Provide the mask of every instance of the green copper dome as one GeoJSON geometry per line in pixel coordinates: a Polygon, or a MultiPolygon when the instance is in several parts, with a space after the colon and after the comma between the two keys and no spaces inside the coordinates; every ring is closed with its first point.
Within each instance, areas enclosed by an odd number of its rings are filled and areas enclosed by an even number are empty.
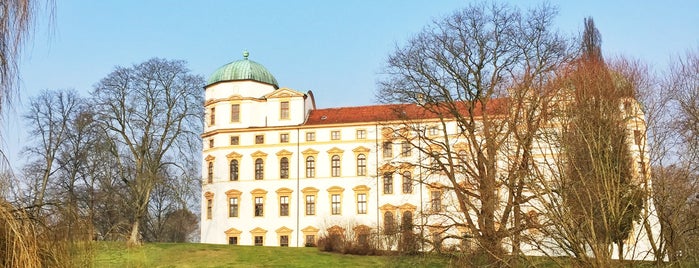
{"type": "Polygon", "coordinates": [[[276,88],[278,88],[277,80],[274,77],[265,67],[258,63],[248,59],[249,54],[246,50],[243,54],[244,59],[229,63],[217,69],[208,79],[207,85],[223,81],[247,80],[251,80],[272,85],[276,88]]]}

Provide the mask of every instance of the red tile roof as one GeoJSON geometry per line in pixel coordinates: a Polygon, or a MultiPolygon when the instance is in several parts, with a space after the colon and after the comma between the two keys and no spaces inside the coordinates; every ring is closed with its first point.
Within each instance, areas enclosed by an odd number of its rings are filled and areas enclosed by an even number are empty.
{"type": "MultiPolygon", "coordinates": [[[[429,110],[415,104],[385,104],[381,105],[319,109],[312,110],[304,125],[342,124],[347,123],[372,122],[381,122],[403,120],[428,119],[434,119],[442,117],[453,117],[450,113],[446,105],[442,105],[433,109],[429,110]]],[[[489,102],[487,109],[490,114],[501,114],[504,107],[505,99],[494,99],[489,102]]],[[[466,102],[457,102],[455,104],[461,115],[466,115],[468,111],[466,102]]],[[[476,116],[481,114],[480,104],[477,104],[474,110],[476,116]]]]}

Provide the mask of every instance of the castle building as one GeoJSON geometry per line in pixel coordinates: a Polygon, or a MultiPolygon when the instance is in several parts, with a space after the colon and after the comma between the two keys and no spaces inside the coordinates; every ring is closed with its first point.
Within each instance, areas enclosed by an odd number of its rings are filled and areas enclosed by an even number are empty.
{"type": "Polygon", "coordinates": [[[400,176],[394,176],[395,181],[385,185],[377,183],[377,166],[383,163],[384,155],[378,155],[379,123],[368,119],[382,113],[382,106],[323,109],[316,109],[312,92],[303,93],[287,88],[280,88],[274,76],[263,66],[249,59],[246,52],[243,59],[224,65],[212,74],[205,88],[206,125],[204,135],[203,188],[201,230],[201,241],[207,243],[276,246],[302,246],[315,243],[320,232],[334,226],[343,226],[350,222],[363,226],[376,226],[383,210],[394,213],[415,211],[422,189],[400,185],[400,176]],[[381,207],[380,204],[395,204],[381,207]]]}
{"type": "MultiPolygon", "coordinates": [[[[203,175],[201,221],[201,239],[202,243],[299,247],[316,242],[320,235],[330,232],[351,232],[358,236],[403,225],[424,225],[424,212],[446,209],[453,200],[445,194],[437,179],[434,183],[417,183],[416,177],[425,175],[423,164],[413,165],[405,163],[426,161],[426,156],[407,142],[395,138],[391,125],[398,125],[406,118],[423,125],[427,135],[439,135],[444,131],[458,133],[456,123],[441,124],[436,115],[422,112],[413,104],[393,104],[317,109],[312,92],[303,93],[289,88],[280,88],[276,79],[264,66],[249,59],[246,51],[243,59],[222,66],[211,75],[205,87],[205,129],[203,135],[203,175]],[[399,108],[404,114],[395,114],[399,108]]],[[[453,230],[458,234],[463,234],[464,230],[453,230]]],[[[453,144],[458,149],[459,141],[453,144]]]]}

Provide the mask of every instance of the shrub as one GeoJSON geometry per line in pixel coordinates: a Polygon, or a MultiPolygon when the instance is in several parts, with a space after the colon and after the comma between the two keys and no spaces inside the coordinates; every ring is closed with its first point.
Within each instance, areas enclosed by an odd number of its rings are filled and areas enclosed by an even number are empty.
{"type": "Polygon", "coordinates": [[[419,236],[411,231],[403,231],[399,240],[398,249],[399,253],[405,255],[414,255],[418,253],[420,249],[419,236]]]}
{"type": "Polygon", "coordinates": [[[353,235],[355,234],[341,234],[333,233],[321,236],[316,243],[320,251],[331,252],[346,254],[361,255],[380,255],[380,251],[376,248],[374,239],[372,239],[372,234],[353,235]]]}
{"type": "Polygon", "coordinates": [[[338,234],[330,234],[326,236],[322,236],[318,239],[318,243],[317,243],[319,250],[329,252],[335,252],[344,253],[343,251],[345,242],[342,235],[338,234]]]}

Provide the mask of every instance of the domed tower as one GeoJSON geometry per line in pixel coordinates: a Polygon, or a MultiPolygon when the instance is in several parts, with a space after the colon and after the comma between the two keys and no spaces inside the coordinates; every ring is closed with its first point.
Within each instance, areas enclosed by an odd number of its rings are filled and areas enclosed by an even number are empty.
{"type": "Polygon", "coordinates": [[[209,78],[205,87],[205,94],[206,124],[205,133],[217,130],[259,127],[300,125],[304,122],[307,109],[311,109],[312,103],[305,103],[307,95],[290,89],[280,88],[276,79],[269,70],[262,65],[249,59],[249,53],[245,51],[241,60],[234,61],[218,68],[209,78]]]}
{"type": "MultiPolygon", "coordinates": [[[[264,213],[261,209],[253,211],[252,201],[261,206],[265,199],[272,203],[271,193],[280,188],[293,189],[297,183],[289,179],[290,175],[297,167],[290,166],[291,154],[300,154],[293,144],[298,142],[299,129],[304,123],[307,114],[314,108],[312,94],[306,94],[287,88],[280,88],[276,79],[267,68],[249,59],[249,53],[244,52],[242,59],[228,63],[215,70],[208,80],[205,88],[205,127],[202,136],[203,145],[202,156],[202,176],[203,180],[202,191],[201,241],[207,243],[237,243],[238,238],[243,239],[241,243],[251,245],[254,240],[249,230],[275,230],[280,227],[269,227],[279,222],[270,220],[275,214],[271,204],[267,205],[264,213]],[[238,232],[245,229],[245,233],[238,232]]],[[[254,238],[265,237],[258,232],[254,232],[254,238]]],[[[293,226],[290,219],[284,226],[293,226]]],[[[282,191],[289,198],[290,193],[282,191]]]]}
{"type": "Polygon", "coordinates": [[[226,64],[216,70],[210,77],[209,77],[206,88],[218,83],[230,81],[243,81],[247,80],[269,85],[273,87],[273,89],[279,89],[278,84],[275,78],[265,67],[258,63],[248,59],[249,54],[246,50],[243,54],[243,59],[226,64]]]}

